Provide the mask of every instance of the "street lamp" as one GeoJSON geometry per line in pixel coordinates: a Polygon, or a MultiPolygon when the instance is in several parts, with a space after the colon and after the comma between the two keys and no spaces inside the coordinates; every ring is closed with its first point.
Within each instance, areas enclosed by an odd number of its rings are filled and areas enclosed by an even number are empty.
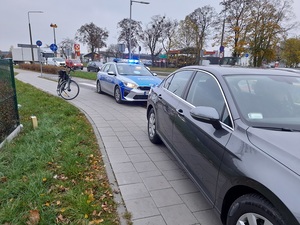
{"type": "MultiPolygon", "coordinates": [[[[54,37],[54,43],[56,46],[56,41],[55,28],[57,28],[57,24],[52,24],[51,22],[50,27],[54,28],[53,29],[54,37]]],[[[57,53],[55,50],[55,55],[56,57],[56,53],[57,53]]]]}
{"type": "Polygon", "coordinates": [[[149,2],[141,1],[130,0],[130,13],[129,28],[129,48],[128,46],[129,54],[129,59],[131,59],[131,32],[132,16],[132,2],[143,4],[150,4],[149,2]]]}
{"type": "Polygon", "coordinates": [[[32,36],[31,30],[30,19],[30,13],[44,13],[41,11],[28,11],[28,17],[29,31],[30,39],[30,43],[32,58],[32,63],[34,63],[34,55],[33,51],[32,36]]]}

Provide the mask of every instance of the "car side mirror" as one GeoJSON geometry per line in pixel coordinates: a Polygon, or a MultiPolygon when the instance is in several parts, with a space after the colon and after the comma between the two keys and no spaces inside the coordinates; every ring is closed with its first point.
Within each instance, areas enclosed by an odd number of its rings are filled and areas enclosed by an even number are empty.
{"type": "Polygon", "coordinates": [[[108,71],[108,73],[107,71],[108,75],[116,75],[116,73],[112,71],[108,71]]]}
{"type": "Polygon", "coordinates": [[[211,107],[203,106],[199,106],[190,110],[190,115],[195,119],[199,121],[211,124],[216,130],[222,129],[221,128],[220,118],[216,109],[211,107]]]}

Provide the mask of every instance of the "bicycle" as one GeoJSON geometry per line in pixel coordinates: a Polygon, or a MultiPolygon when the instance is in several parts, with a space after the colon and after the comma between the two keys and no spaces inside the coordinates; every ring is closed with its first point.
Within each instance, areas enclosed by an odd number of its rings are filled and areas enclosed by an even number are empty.
{"type": "Polygon", "coordinates": [[[71,100],[77,97],[79,93],[80,89],[78,84],[73,80],[72,79],[70,75],[71,71],[74,71],[74,69],[67,67],[68,70],[62,70],[58,71],[59,76],[57,88],[57,92],[58,96],[59,96],[66,100],[71,100]]]}

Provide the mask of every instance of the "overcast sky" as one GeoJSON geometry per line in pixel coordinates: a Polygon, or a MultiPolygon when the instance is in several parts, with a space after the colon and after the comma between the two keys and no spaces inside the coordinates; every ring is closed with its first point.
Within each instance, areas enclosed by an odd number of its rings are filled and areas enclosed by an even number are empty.
{"type": "MultiPolygon", "coordinates": [[[[129,18],[130,10],[130,0],[91,0],[85,1],[71,0],[1,0],[0,15],[0,50],[4,51],[8,51],[11,46],[17,47],[17,44],[30,44],[28,14],[29,11],[43,11],[43,13],[30,13],[30,22],[31,26],[33,43],[35,44],[37,40],[41,40],[44,46],[54,43],[54,32],[50,25],[52,23],[58,26],[55,30],[57,44],[66,38],[74,39],[77,30],[84,24],[93,22],[97,26],[101,28],[106,28],[109,32],[109,37],[107,40],[107,45],[112,44],[117,44],[118,31],[117,28],[117,23],[125,18],[129,18]]],[[[215,8],[218,13],[222,9],[219,4],[222,0],[144,0],[151,3],[146,5],[133,2],[132,7],[132,19],[143,22],[143,26],[150,22],[153,15],[161,15],[173,19],[182,20],[187,15],[191,13],[197,8],[210,5],[215,8]]],[[[297,20],[300,21],[300,0],[294,0],[293,8],[295,12],[297,20]]],[[[86,54],[86,47],[80,43],[82,52],[86,54]]]]}

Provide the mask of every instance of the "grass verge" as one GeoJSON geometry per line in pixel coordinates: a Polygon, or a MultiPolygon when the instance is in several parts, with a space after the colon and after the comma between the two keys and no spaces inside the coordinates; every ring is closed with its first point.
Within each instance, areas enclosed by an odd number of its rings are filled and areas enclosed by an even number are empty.
{"type": "Polygon", "coordinates": [[[71,72],[71,76],[80,78],[92,80],[96,80],[97,76],[97,73],[95,72],[86,72],[78,70],[73,71],[75,72],[71,72]]]}
{"type": "Polygon", "coordinates": [[[0,224],[10,225],[23,224],[33,225],[66,224],[103,224],[108,225],[119,224],[119,218],[116,210],[117,206],[114,201],[112,192],[101,157],[98,144],[92,128],[85,116],[78,109],[67,102],[59,98],[40,91],[29,85],[16,80],[18,101],[21,106],[19,110],[21,122],[24,126],[21,134],[10,143],[6,143],[0,151],[0,224]],[[32,114],[38,118],[38,127],[33,130],[31,118],[32,114]]]}

